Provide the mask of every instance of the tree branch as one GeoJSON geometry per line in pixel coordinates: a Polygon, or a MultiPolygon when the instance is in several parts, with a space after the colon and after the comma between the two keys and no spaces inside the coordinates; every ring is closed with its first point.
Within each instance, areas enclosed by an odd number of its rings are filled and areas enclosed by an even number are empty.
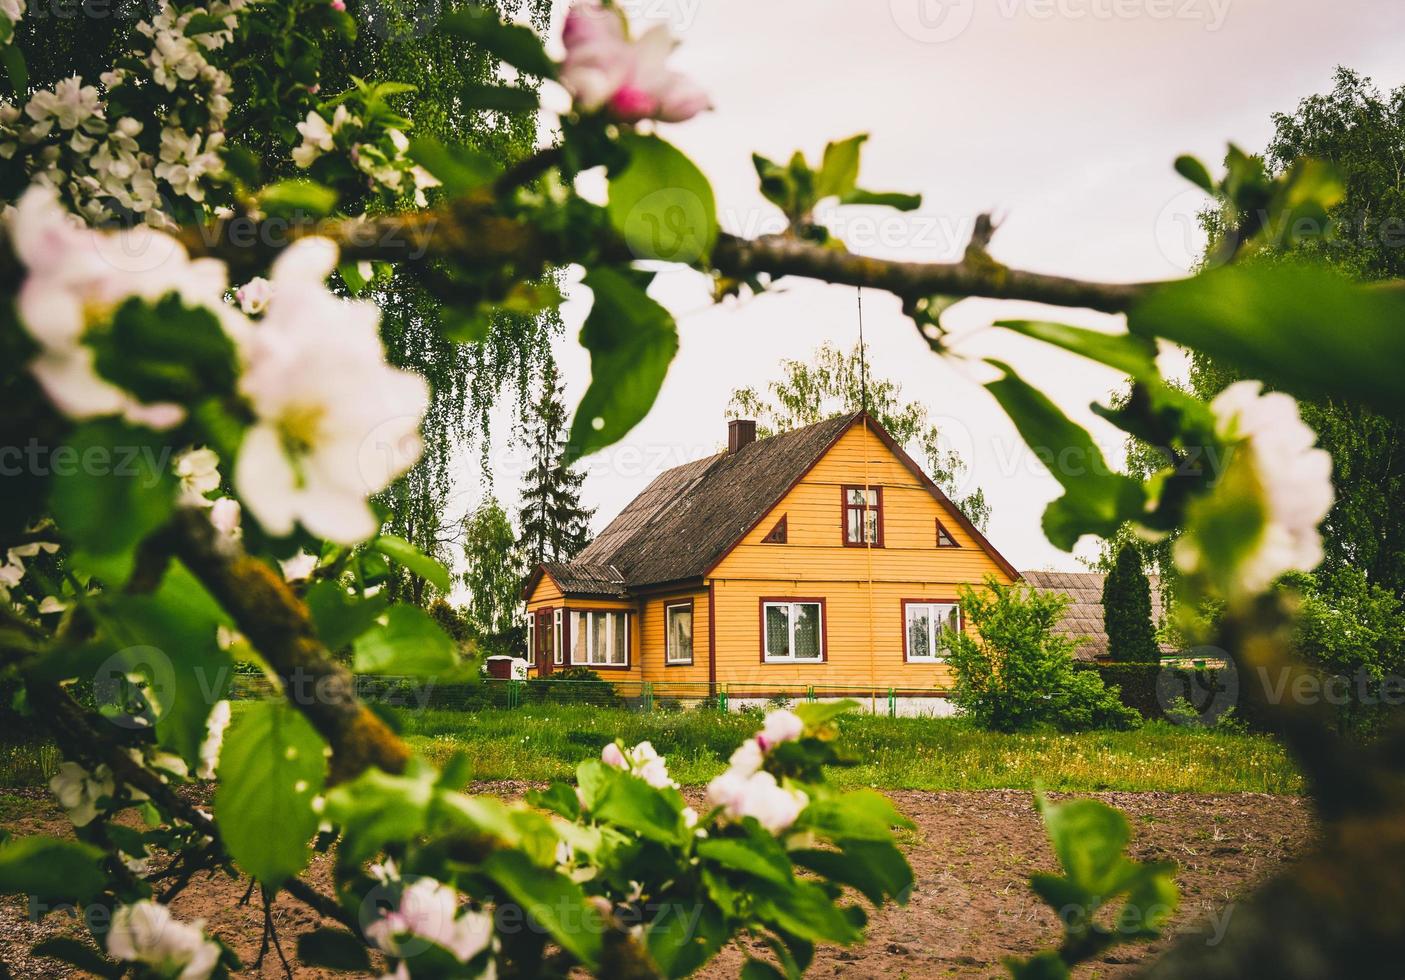
{"type": "Polygon", "coordinates": [[[371,765],[393,773],[402,772],[411,755],[409,748],[373,713],[357,700],[352,672],[333,659],[317,635],[306,606],[266,564],[245,554],[239,544],[217,533],[203,511],[185,507],[179,511],[166,532],[170,548],[213,595],[281,679],[287,699],[305,715],[333,749],[328,781],[333,783],[352,778],[371,765]]]}
{"type": "MultiPolygon", "coordinates": [[[[460,198],[434,210],[363,218],[303,222],[235,216],[207,226],[182,228],[181,239],[192,254],[218,257],[237,270],[262,271],[282,249],[303,236],[321,235],[338,243],[344,261],[378,260],[415,263],[443,257],[469,265],[508,268],[520,279],[531,279],[549,266],[585,260],[580,238],[540,229],[528,221],[495,214],[489,195],[460,198]]],[[[962,261],[950,263],[914,263],[866,257],[809,243],[789,236],[768,236],[751,240],[723,233],[712,254],[712,269],[739,280],[760,274],[809,278],[832,283],[881,289],[906,299],[940,295],[1020,300],[1113,313],[1125,312],[1159,283],[1102,283],[1012,269],[992,260],[985,251],[996,225],[983,214],[962,261]]],[[[625,262],[634,258],[619,240],[611,240],[596,255],[625,262]]],[[[539,163],[540,154],[523,162],[539,163]]]]}

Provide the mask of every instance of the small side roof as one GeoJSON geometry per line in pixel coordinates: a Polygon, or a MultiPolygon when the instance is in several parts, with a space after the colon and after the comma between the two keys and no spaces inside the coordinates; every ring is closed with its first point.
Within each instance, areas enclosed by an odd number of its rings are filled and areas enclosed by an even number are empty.
{"type": "MultiPolygon", "coordinates": [[[[1104,573],[1092,572],[1024,571],[1023,576],[1027,584],[1041,591],[1066,594],[1072,600],[1058,625],[1058,631],[1068,638],[1080,641],[1075,654],[1081,659],[1091,660],[1107,658],[1109,650],[1109,642],[1105,627],[1102,595],[1105,579],[1104,573]]],[[[1153,624],[1161,621],[1164,617],[1159,576],[1148,576],[1150,586],[1153,624]]],[[[1162,653],[1175,653],[1174,648],[1162,645],[1162,653]]]]}

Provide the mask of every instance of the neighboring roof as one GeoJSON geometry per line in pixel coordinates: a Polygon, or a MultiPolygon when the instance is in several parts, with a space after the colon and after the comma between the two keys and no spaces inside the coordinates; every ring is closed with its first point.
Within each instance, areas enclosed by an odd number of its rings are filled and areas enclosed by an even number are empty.
{"type": "Polygon", "coordinates": [[[747,444],[736,452],[724,452],[670,469],[651,482],[569,566],[546,566],[528,581],[528,594],[543,573],[550,575],[566,594],[619,595],[625,589],[703,578],[798,483],[848,429],[865,418],[871,430],[955,516],[962,526],[1014,580],[1020,576],[875,420],[859,411],[747,444]]]}
{"type": "MultiPolygon", "coordinates": [[[[1023,576],[1027,584],[1041,591],[1067,594],[1073,600],[1065,612],[1058,630],[1070,638],[1081,641],[1076,651],[1078,658],[1087,660],[1107,658],[1109,643],[1105,628],[1102,598],[1105,574],[1096,572],[1024,571],[1023,576]]],[[[1159,623],[1164,617],[1159,576],[1152,575],[1148,577],[1150,587],[1153,623],[1159,623]]],[[[1163,645],[1163,652],[1175,652],[1172,648],[1163,645]]]]}

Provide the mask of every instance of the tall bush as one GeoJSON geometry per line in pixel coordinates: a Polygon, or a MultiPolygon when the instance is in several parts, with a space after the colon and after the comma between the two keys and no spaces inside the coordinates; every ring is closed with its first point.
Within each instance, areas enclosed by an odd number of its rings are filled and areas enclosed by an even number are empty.
{"type": "Polygon", "coordinates": [[[1095,673],[1074,671],[1074,642],[1054,630],[1069,601],[1067,596],[1042,592],[1019,585],[1003,585],[990,576],[982,589],[963,588],[959,594],[963,614],[976,633],[956,632],[950,635],[948,661],[957,674],[953,702],[980,727],[1003,732],[1021,731],[1047,725],[1066,731],[1094,728],[1131,728],[1140,723],[1138,714],[1121,703],[1116,687],[1109,690],[1095,673]]]}
{"type": "Polygon", "coordinates": [[[1156,663],[1161,659],[1153,622],[1149,582],[1143,570],[1141,556],[1133,546],[1125,542],[1117,554],[1113,568],[1105,578],[1103,593],[1104,622],[1109,643],[1109,656],[1113,661],[1156,663]]]}

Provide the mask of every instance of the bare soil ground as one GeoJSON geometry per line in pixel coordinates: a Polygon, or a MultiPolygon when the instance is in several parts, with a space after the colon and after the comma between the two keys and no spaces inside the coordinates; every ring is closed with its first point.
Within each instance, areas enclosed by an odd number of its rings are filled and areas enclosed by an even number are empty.
{"type": "MultiPolygon", "coordinates": [[[[821,948],[810,973],[816,977],[1002,977],[1001,957],[1027,954],[1055,943],[1059,921],[1030,894],[1026,880],[1033,871],[1054,870],[1053,857],[1028,793],[1011,791],[957,792],[892,791],[889,795],[918,825],[902,841],[917,878],[910,904],[872,914],[867,944],[850,950],[821,948]]],[[[1233,914],[1236,899],[1299,855],[1316,831],[1308,807],[1299,798],[1253,794],[1217,795],[1110,793],[1093,795],[1125,811],[1133,827],[1132,856],[1140,860],[1176,860],[1183,903],[1171,931],[1203,933],[1210,942],[1233,914]]],[[[277,955],[271,950],[255,970],[265,916],[257,897],[242,904],[248,882],[219,877],[198,879],[172,903],[179,918],[201,919],[236,950],[248,968],[242,976],[284,977],[277,955]]],[[[0,902],[0,956],[16,977],[68,977],[72,971],[54,961],[31,958],[28,949],[42,937],[81,934],[79,923],[63,913],[32,922],[25,902],[10,898],[0,902]]],[[[0,820],[13,833],[66,834],[68,824],[46,793],[36,791],[21,802],[12,796],[0,820]]],[[[1162,942],[1123,947],[1079,972],[1085,978],[1124,977],[1166,945],[1162,942]]],[[[283,895],[275,903],[271,916],[290,958],[298,935],[319,923],[316,914],[283,895]]],[[[712,979],[737,976],[747,950],[732,946],[701,974],[712,979]]],[[[524,784],[497,783],[474,788],[508,797],[521,796],[524,784]]],[[[317,858],[308,877],[329,891],[327,859],[317,858]]],[[[347,975],[301,969],[299,980],[347,975]]]]}

